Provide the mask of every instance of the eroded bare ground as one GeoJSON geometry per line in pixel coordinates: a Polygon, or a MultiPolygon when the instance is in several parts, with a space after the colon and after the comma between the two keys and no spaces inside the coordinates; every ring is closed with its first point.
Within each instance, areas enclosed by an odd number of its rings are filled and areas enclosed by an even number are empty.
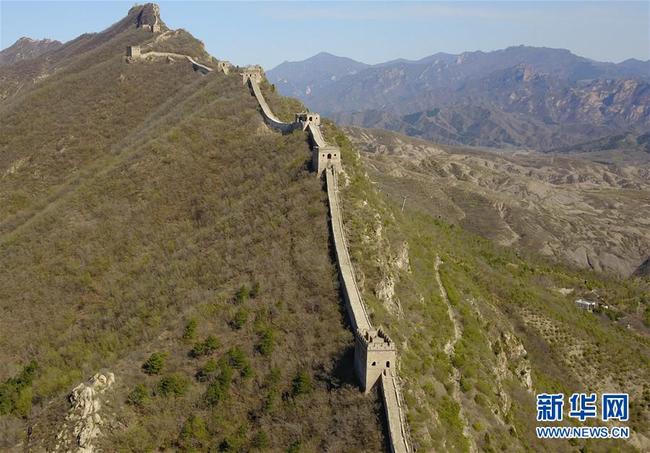
{"type": "Polygon", "coordinates": [[[381,190],[401,200],[405,196],[431,213],[505,245],[513,245],[554,257],[582,267],[629,276],[650,256],[650,163],[606,164],[575,158],[524,151],[497,154],[493,152],[443,146],[385,131],[349,128],[345,132],[362,152],[372,179],[377,182],[381,190]]]}

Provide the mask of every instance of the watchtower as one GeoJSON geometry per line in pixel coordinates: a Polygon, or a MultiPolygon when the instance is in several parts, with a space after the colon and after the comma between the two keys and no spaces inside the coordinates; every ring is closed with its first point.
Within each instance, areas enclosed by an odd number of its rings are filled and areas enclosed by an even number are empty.
{"type": "Polygon", "coordinates": [[[312,167],[319,177],[325,169],[332,167],[336,173],[340,173],[342,171],[342,167],[340,153],[340,149],[337,147],[329,145],[321,146],[314,144],[312,146],[312,167]]]}
{"type": "Polygon", "coordinates": [[[312,112],[301,112],[295,114],[295,123],[301,123],[304,131],[310,123],[316,126],[320,126],[321,122],[320,114],[312,112]]]}
{"type": "Polygon", "coordinates": [[[139,58],[141,55],[141,51],[140,46],[127,46],[126,53],[127,57],[132,58],[139,58]]]}
{"type": "Polygon", "coordinates": [[[394,343],[382,329],[374,330],[357,331],[355,346],[355,370],[365,393],[369,393],[383,373],[386,374],[392,373],[396,363],[397,352],[394,343]]]}
{"type": "Polygon", "coordinates": [[[263,69],[258,65],[252,65],[254,66],[249,66],[244,69],[242,73],[243,81],[245,85],[250,78],[253,82],[261,83],[263,79],[263,69]]]}
{"type": "Polygon", "coordinates": [[[225,61],[218,61],[217,64],[217,68],[225,74],[228,75],[232,66],[231,62],[225,61]]]}

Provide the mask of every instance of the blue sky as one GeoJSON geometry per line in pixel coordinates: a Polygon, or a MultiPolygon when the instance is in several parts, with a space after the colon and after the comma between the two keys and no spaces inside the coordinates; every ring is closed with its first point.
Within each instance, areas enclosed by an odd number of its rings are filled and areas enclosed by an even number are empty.
{"type": "MultiPolygon", "coordinates": [[[[301,60],[322,51],[353,58],[368,63],[376,63],[397,58],[417,59],[438,52],[457,53],[476,50],[488,51],[519,44],[566,48],[580,55],[599,60],[619,62],[628,58],[650,59],[650,2],[599,1],[583,2],[552,1],[540,2],[489,2],[276,2],[160,1],[162,19],[172,28],[184,28],[203,41],[211,54],[238,64],[258,63],[269,69],[286,60],[301,60]]],[[[112,2],[10,1],[0,0],[0,48],[7,47],[20,37],[51,38],[66,41],[86,32],[102,30],[123,17],[134,2],[112,2]]]]}

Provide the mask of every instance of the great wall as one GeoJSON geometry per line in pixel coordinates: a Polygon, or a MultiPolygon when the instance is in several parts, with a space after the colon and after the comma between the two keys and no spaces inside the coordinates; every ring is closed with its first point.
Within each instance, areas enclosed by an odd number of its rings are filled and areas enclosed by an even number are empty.
{"type": "MultiPolygon", "coordinates": [[[[283,122],[274,114],[263,96],[260,85],[264,78],[263,69],[259,66],[249,66],[240,71],[243,83],[248,86],[252,94],[256,98],[265,122],[270,128],[285,134],[300,129],[307,132],[312,153],[311,164],[318,177],[325,173],[325,178],[330,216],[330,223],[341,286],[341,290],[352,329],[355,335],[354,370],[363,391],[367,394],[379,383],[379,389],[382,399],[388,431],[388,441],[392,453],[408,453],[412,451],[397,369],[397,351],[394,343],[381,328],[375,329],[371,324],[354,272],[345,235],[339,196],[338,175],[343,171],[340,150],[337,146],[327,143],[320,128],[321,122],[320,115],[313,112],[297,112],[293,122],[283,122]]],[[[213,69],[198,62],[190,56],[181,54],[154,51],[142,52],[139,46],[128,46],[127,51],[127,61],[132,61],[162,58],[187,60],[192,66],[194,70],[205,75],[212,73],[213,69]]],[[[217,61],[217,70],[227,75],[234,69],[228,61],[217,61]]]]}

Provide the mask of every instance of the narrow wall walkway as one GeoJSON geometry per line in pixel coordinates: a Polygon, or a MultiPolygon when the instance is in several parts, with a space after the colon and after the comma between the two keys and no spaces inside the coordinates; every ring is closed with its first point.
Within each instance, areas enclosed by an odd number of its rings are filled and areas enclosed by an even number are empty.
{"type": "Polygon", "coordinates": [[[372,327],[359,291],[350,258],[343,228],[343,223],[338,194],[338,185],[337,176],[331,167],[326,170],[326,184],[330,211],[331,223],[336,255],[343,288],[343,293],[354,332],[358,331],[371,330],[372,327]]]}
{"type": "Polygon", "coordinates": [[[405,418],[405,408],[402,401],[400,388],[396,376],[390,374],[382,374],[381,379],[383,400],[389,432],[389,440],[394,453],[406,453],[411,452],[407,427],[407,422],[405,418]]]}

